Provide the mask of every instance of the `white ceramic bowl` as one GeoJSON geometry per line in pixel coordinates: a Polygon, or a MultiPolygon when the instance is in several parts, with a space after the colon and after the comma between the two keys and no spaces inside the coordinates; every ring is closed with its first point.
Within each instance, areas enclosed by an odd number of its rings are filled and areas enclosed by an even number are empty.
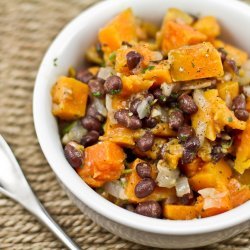
{"type": "Polygon", "coordinates": [[[137,16],[150,21],[160,23],[168,7],[176,7],[193,14],[212,15],[216,16],[223,28],[222,35],[224,39],[250,52],[250,34],[249,30],[250,22],[250,7],[236,0],[170,0],[166,1],[160,0],[108,0],[100,3],[83,12],[66,26],[61,32],[50,47],[43,60],[38,73],[35,86],[33,104],[34,118],[37,135],[42,149],[51,167],[68,194],[78,207],[94,221],[111,232],[125,239],[149,246],[168,248],[182,248],[202,246],[223,240],[239,233],[249,226],[250,214],[250,202],[223,214],[208,218],[198,220],[184,221],[159,220],[138,215],[125,210],[104,199],[88,186],[84,182],[69,165],[64,156],[58,132],[56,120],[51,113],[51,101],[50,90],[59,75],[67,74],[69,65],[77,66],[80,61],[85,50],[96,40],[98,29],[102,26],[116,14],[128,7],[132,7],[137,16]],[[57,58],[57,68],[53,64],[53,60],[57,58]]]}

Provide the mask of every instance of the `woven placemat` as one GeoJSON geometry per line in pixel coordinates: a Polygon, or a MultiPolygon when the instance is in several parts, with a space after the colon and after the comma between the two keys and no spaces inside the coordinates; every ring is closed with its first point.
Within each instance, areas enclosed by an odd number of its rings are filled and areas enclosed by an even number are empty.
{"type": "MultiPolygon", "coordinates": [[[[123,240],[101,228],[84,215],[68,198],[59,185],[40,149],[33,126],[32,107],[32,93],[37,70],[43,56],[50,43],[65,24],[83,10],[98,1],[94,0],[51,0],[47,1],[37,0],[1,0],[0,5],[0,132],[10,144],[35,192],[41,201],[55,219],[74,240],[84,249],[146,249],[145,247],[123,240]]],[[[64,249],[62,244],[42,225],[31,215],[16,203],[0,194],[0,249],[18,249],[22,250],[29,249],[64,249]]],[[[205,249],[250,249],[250,232],[246,231],[232,239],[208,247],[205,249]]]]}

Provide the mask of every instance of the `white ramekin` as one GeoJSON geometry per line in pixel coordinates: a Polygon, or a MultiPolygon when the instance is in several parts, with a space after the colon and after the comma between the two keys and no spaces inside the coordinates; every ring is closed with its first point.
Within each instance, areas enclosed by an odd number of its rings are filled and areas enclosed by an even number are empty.
{"type": "Polygon", "coordinates": [[[176,7],[193,14],[212,15],[217,17],[223,29],[222,35],[223,39],[244,49],[250,54],[250,6],[236,0],[170,0],[166,1],[160,0],[106,0],[86,10],[74,19],[61,31],[48,50],[40,66],[35,85],[33,104],[34,121],[37,134],[42,150],[52,169],[70,197],[82,211],[97,223],[113,233],[125,239],[149,246],[168,248],[185,248],[202,246],[223,240],[239,233],[249,226],[250,212],[250,202],[223,214],[204,219],[185,221],[177,221],[153,219],[132,213],[115,205],[101,197],[87,185],[83,181],[70,166],[64,156],[58,132],[56,120],[51,113],[51,101],[50,90],[58,76],[67,74],[67,70],[70,65],[76,66],[82,60],[84,52],[96,39],[98,29],[120,11],[128,7],[132,7],[136,15],[150,21],[160,23],[168,7],[176,7]],[[54,59],[57,59],[57,66],[54,66],[54,59]]]}

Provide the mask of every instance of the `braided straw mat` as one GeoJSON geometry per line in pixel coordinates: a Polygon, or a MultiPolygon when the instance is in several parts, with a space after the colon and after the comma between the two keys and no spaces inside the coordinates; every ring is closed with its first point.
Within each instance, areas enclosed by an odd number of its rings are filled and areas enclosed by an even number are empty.
{"type": "MultiPolygon", "coordinates": [[[[45,52],[51,42],[66,23],[90,5],[94,4],[97,0],[57,0],[44,1],[40,0],[1,0],[0,7],[0,132],[10,144],[35,192],[40,200],[63,229],[84,249],[147,249],[145,247],[126,241],[106,231],[94,223],[88,218],[71,202],[58,184],[56,179],[41,151],[34,130],[32,112],[32,95],[34,83],[38,67],[45,52]]],[[[61,243],[42,225],[31,215],[16,203],[0,194],[0,249],[65,249],[61,243]]],[[[215,244],[202,249],[230,249],[245,250],[250,249],[250,230],[222,243],[215,244]]]]}

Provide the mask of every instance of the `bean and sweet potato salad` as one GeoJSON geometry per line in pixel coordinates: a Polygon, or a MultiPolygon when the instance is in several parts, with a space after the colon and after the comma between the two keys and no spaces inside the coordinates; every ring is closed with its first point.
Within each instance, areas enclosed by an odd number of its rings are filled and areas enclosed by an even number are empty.
{"type": "Polygon", "coordinates": [[[249,117],[250,105],[250,61],[246,52],[221,40],[220,35],[220,25],[214,16],[195,17],[176,8],[169,8],[160,27],[135,17],[131,9],[124,10],[98,31],[98,42],[87,50],[85,58],[88,64],[77,69],[70,67],[67,76],[60,76],[52,88],[53,114],[57,117],[66,159],[84,181],[97,192],[108,200],[125,209],[148,217],[177,220],[185,220],[213,216],[230,210],[250,200],[250,121],[249,117]]]}

